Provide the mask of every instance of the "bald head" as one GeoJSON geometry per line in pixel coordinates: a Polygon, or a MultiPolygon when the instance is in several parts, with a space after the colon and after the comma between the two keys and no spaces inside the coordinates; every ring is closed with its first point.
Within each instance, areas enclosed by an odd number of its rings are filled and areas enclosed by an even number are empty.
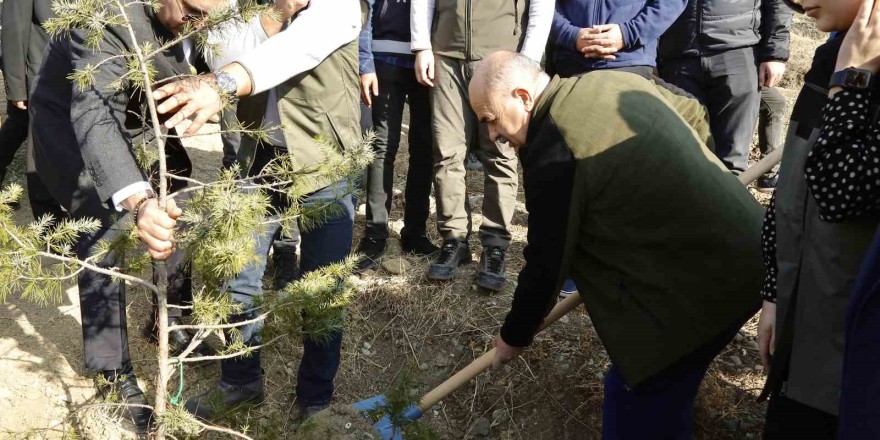
{"type": "Polygon", "coordinates": [[[488,125],[491,138],[510,142],[516,148],[524,145],[530,113],[536,101],[549,81],[549,77],[543,71],[537,62],[521,54],[514,52],[503,51],[492,53],[480,62],[469,85],[469,96],[471,104],[480,120],[488,125]]]}

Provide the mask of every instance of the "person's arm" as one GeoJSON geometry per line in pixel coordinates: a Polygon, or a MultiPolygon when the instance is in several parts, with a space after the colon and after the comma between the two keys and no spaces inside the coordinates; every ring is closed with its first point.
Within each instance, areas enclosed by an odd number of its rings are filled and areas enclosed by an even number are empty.
{"type": "Polygon", "coordinates": [[[758,326],[759,351],[765,373],[769,371],[772,356],[775,350],[776,316],[777,281],[778,273],[776,235],[775,194],[771,198],[768,208],[765,214],[762,231],[762,251],[765,270],[765,280],[760,294],[763,300],[758,326]]]}
{"type": "Polygon", "coordinates": [[[760,28],[761,36],[761,40],[757,48],[757,53],[758,61],[763,62],[779,61],[783,62],[787,61],[789,57],[790,35],[790,29],[792,20],[793,12],[782,0],[762,0],[761,5],[761,23],[760,28]]]}
{"type": "Polygon", "coordinates": [[[359,49],[359,75],[375,73],[375,68],[372,50],[372,25],[374,0],[367,0],[367,18],[366,23],[361,31],[358,39],[359,49]]]}
{"type": "Polygon", "coordinates": [[[411,43],[411,49],[414,53],[419,51],[432,49],[431,40],[431,31],[435,9],[435,0],[411,0],[410,5],[410,21],[411,43]]]}
{"type": "Polygon", "coordinates": [[[543,319],[552,307],[558,294],[558,284],[563,260],[573,184],[575,163],[570,151],[561,143],[542,147],[540,151],[528,151],[529,156],[524,164],[524,186],[526,194],[526,206],[529,213],[527,245],[523,252],[525,264],[519,275],[510,310],[500,331],[500,337],[507,344],[514,347],[523,347],[530,344],[543,319]]]}
{"type": "Polygon", "coordinates": [[[571,22],[566,15],[561,2],[556,2],[554,15],[551,27],[550,38],[556,46],[570,50],[576,51],[579,34],[582,28],[571,24],[571,22]]]}
{"type": "Polygon", "coordinates": [[[0,34],[0,44],[2,44],[4,81],[7,87],[7,100],[15,102],[18,107],[24,109],[28,100],[27,79],[27,57],[33,11],[33,0],[6,0],[2,6],[2,34],[0,34]]]}
{"type": "Polygon", "coordinates": [[[630,20],[620,24],[624,48],[633,48],[643,46],[659,39],[681,14],[687,5],[688,0],[649,0],[638,14],[630,20]]]}
{"type": "MultiPolygon", "coordinates": [[[[235,43],[223,47],[223,61],[231,59],[236,60],[219,69],[235,78],[237,86],[236,96],[246,96],[266,91],[297,75],[312,69],[342,46],[355,40],[361,29],[361,10],[359,0],[323,0],[312,3],[295,18],[287,28],[249,50],[243,44],[235,43]]],[[[154,93],[154,99],[162,101],[157,109],[161,114],[172,113],[164,125],[170,130],[193,115],[194,121],[183,135],[192,135],[211,117],[223,109],[224,101],[216,87],[216,77],[213,73],[174,82],[158,88],[154,93]]],[[[243,35],[255,36],[259,32],[246,30],[243,35]]],[[[251,38],[254,43],[260,38],[251,38]]]]}
{"type": "Polygon", "coordinates": [[[818,205],[820,219],[830,222],[839,222],[858,217],[880,214],[880,123],[875,119],[875,114],[872,110],[872,91],[843,91],[831,97],[823,112],[824,123],[819,137],[806,162],[804,170],[811,193],[818,205]]]}
{"type": "Polygon", "coordinates": [[[528,26],[525,32],[525,36],[522,48],[520,52],[533,60],[540,62],[548,39],[555,12],[555,0],[531,0],[529,4],[528,19],[528,26]]]}

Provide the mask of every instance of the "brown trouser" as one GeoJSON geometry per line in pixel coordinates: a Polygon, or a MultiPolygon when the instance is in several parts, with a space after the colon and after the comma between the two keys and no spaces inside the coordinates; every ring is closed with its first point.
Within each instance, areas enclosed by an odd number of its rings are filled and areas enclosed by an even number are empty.
{"type": "Polygon", "coordinates": [[[498,246],[507,247],[511,238],[509,228],[515,207],[518,183],[517,174],[517,161],[514,148],[490,140],[486,126],[480,123],[470,105],[467,92],[469,83],[478,62],[460,60],[436,55],[435,74],[435,84],[431,92],[431,104],[433,113],[434,155],[434,181],[437,203],[437,219],[438,231],[443,239],[466,240],[472,229],[469,200],[467,194],[465,160],[469,148],[474,141],[478,141],[475,151],[483,164],[485,176],[482,211],[483,219],[480,229],[481,242],[483,246],[498,246]]]}

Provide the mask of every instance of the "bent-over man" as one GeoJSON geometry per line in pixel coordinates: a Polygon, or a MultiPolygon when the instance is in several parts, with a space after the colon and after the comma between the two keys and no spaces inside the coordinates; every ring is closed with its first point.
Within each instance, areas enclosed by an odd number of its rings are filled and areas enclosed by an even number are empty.
{"type": "Polygon", "coordinates": [[[574,279],[612,363],[605,380],[604,439],[691,438],[693,400],[709,364],[759,306],[754,293],[762,282],[760,235],[762,208],[705,145],[708,140],[705,110],[694,100],[676,95],[651,81],[632,73],[599,71],[568,79],[549,78],[536,62],[517,54],[501,51],[484,59],[469,87],[471,103],[480,120],[488,125],[491,139],[503,138],[520,151],[529,221],[528,244],[512,306],[496,340],[496,366],[517,357],[531,341],[565,277],[574,279]]]}

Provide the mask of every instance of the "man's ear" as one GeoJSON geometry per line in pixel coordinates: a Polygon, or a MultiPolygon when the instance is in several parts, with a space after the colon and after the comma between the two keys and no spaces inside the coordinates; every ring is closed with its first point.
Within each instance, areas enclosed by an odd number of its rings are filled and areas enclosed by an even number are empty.
{"type": "Polygon", "coordinates": [[[513,92],[515,98],[521,100],[523,104],[526,111],[531,111],[533,107],[534,103],[531,94],[527,89],[521,88],[516,88],[513,92]]]}

